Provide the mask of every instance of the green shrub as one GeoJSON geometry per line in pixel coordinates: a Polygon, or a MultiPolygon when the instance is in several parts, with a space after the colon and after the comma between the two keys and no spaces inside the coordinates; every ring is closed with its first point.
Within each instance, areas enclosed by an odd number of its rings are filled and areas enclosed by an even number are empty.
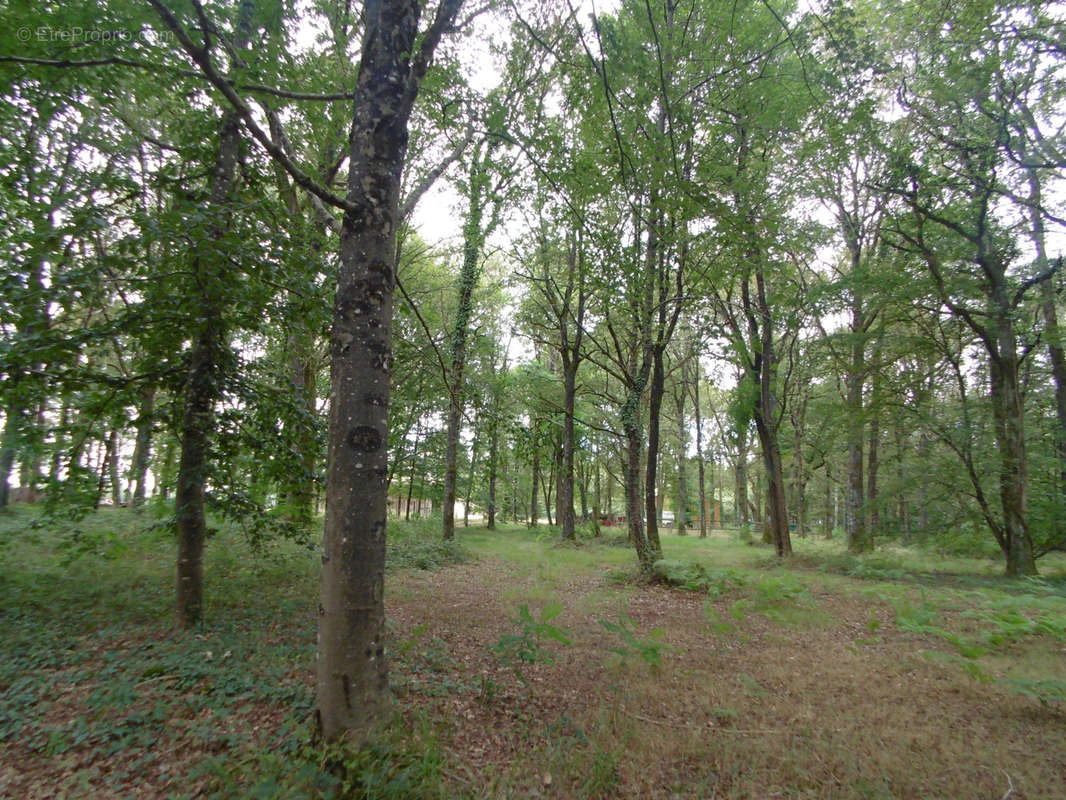
{"type": "Polygon", "coordinates": [[[964,525],[959,527],[943,530],[923,540],[920,546],[924,548],[943,555],[995,559],[1001,558],[1002,554],[991,533],[984,528],[973,525],[964,525]]]}
{"type": "Polygon", "coordinates": [[[731,569],[708,568],[697,562],[685,562],[678,560],[663,559],[653,564],[653,575],[654,579],[669,586],[705,593],[715,599],[730,589],[743,586],[747,583],[742,575],[731,569]]]}

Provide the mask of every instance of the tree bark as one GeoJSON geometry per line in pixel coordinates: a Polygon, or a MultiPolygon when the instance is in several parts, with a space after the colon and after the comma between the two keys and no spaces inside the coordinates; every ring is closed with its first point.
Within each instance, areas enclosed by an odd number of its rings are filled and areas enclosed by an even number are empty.
{"type": "Polygon", "coordinates": [[[686,456],[687,444],[687,432],[684,415],[685,399],[687,392],[683,370],[682,375],[682,384],[679,391],[675,395],[678,432],[678,507],[675,517],[675,525],[679,535],[685,535],[687,522],[686,516],[687,496],[686,474],[687,460],[686,456]]]}
{"type": "MultiPolygon", "coordinates": [[[[694,400],[693,406],[695,416],[696,438],[696,450],[698,470],[699,524],[699,538],[706,538],[708,533],[708,513],[705,486],[705,462],[703,450],[702,431],[702,418],[700,404],[699,388],[701,368],[697,357],[695,372],[695,378],[693,382],[694,400]]],[[[713,484],[712,486],[712,503],[713,501],[713,484]]]]}
{"type": "Polygon", "coordinates": [[[413,0],[384,0],[368,4],[354,104],[347,199],[355,205],[344,214],[340,245],[340,264],[331,338],[331,382],[326,512],[316,670],[317,724],[327,742],[348,734],[358,743],[387,715],[389,707],[388,671],[385,650],[384,577],[387,499],[387,453],[393,295],[400,186],[408,140],[408,121],[420,83],[439,38],[456,16],[462,0],[445,0],[428,31],[419,36],[420,4],[413,0]]]}
{"type": "Polygon", "coordinates": [[[865,430],[863,418],[863,389],[865,377],[863,332],[865,325],[861,301],[853,289],[851,315],[851,358],[846,379],[847,395],[846,399],[848,432],[848,461],[845,530],[848,551],[855,553],[867,551],[871,544],[865,524],[863,458],[863,437],[865,430]]]}
{"type": "Polygon", "coordinates": [[[539,443],[534,439],[533,448],[532,471],[532,486],[528,527],[531,528],[536,527],[539,523],[538,494],[540,490],[540,462],[539,443]]]}
{"type": "Polygon", "coordinates": [[[662,549],[658,530],[659,514],[657,487],[657,473],[660,444],[660,422],[662,401],[664,393],[665,375],[662,348],[654,347],[653,365],[649,390],[648,433],[648,442],[645,478],[645,498],[647,534],[647,546],[654,561],[661,558],[662,549]]]}
{"type": "Polygon", "coordinates": [[[467,215],[463,232],[463,263],[460,271],[458,304],[450,342],[451,360],[447,377],[450,393],[446,446],[446,457],[444,481],[443,538],[448,541],[454,537],[454,509],[457,487],[457,452],[464,399],[464,376],[468,330],[473,309],[473,295],[479,276],[482,245],[484,239],[483,220],[487,175],[481,145],[474,148],[470,165],[468,186],[469,190],[467,215]]]}
{"type": "Polygon", "coordinates": [[[880,513],[878,505],[878,485],[880,422],[877,400],[878,385],[875,377],[872,384],[872,392],[871,403],[868,409],[869,423],[869,440],[867,458],[867,486],[866,503],[869,513],[869,528],[868,535],[872,544],[880,529],[880,513]]]}
{"type": "Polygon", "coordinates": [[[154,403],[156,391],[155,385],[146,385],[141,392],[141,402],[135,428],[136,432],[135,447],[131,464],[131,481],[134,486],[130,502],[135,510],[141,508],[145,502],[147,474],[151,451],[152,434],[154,422],[154,403]]]}
{"type": "MultiPolygon", "coordinates": [[[[200,288],[199,305],[200,322],[195,333],[183,395],[183,409],[179,435],[180,453],[175,495],[175,517],[178,542],[176,608],[178,625],[191,629],[203,619],[203,554],[206,532],[204,495],[209,466],[208,455],[214,423],[214,406],[220,395],[221,371],[226,343],[223,300],[226,271],[214,250],[225,234],[229,225],[241,135],[238,113],[228,109],[222,116],[218,148],[212,172],[208,218],[212,220],[206,244],[195,256],[193,268],[200,288]]],[[[241,4],[240,40],[235,45],[242,50],[248,39],[252,1],[241,4]]]]}

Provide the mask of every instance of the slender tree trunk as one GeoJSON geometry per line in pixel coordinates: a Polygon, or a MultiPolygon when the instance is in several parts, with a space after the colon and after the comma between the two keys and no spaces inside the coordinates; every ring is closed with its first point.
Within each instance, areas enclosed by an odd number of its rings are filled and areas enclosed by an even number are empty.
{"type": "Polygon", "coordinates": [[[576,398],[576,379],[578,363],[569,353],[563,352],[564,408],[557,504],[557,522],[562,526],[562,538],[572,540],[576,537],[576,523],[574,509],[574,455],[575,437],[574,418],[576,398]]]}
{"type": "MultiPolygon", "coordinates": [[[[928,485],[926,481],[919,480],[918,491],[919,514],[918,525],[918,532],[922,538],[928,535],[930,527],[928,485]]],[[[923,428],[920,433],[918,447],[918,464],[928,463],[931,442],[929,432],[923,428]]]]}
{"type": "Polygon", "coordinates": [[[675,397],[677,417],[679,450],[678,465],[678,508],[675,518],[675,524],[679,535],[685,535],[687,522],[686,516],[687,496],[686,474],[687,462],[686,454],[687,446],[687,432],[684,415],[685,397],[687,390],[683,382],[680,390],[675,397]]]}
{"type": "Polygon", "coordinates": [[[498,449],[498,425],[499,403],[497,399],[490,424],[490,432],[488,474],[488,489],[486,515],[487,530],[496,530],[497,475],[499,454],[498,449]]]}
{"type": "Polygon", "coordinates": [[[905,482],[904,439],[901,424],[897,414],[894,426],[896,449],[896,479],[898,487],[897,494],[897,511],[900,530],[902,534],[903,545],[909,545],[911,541],[910,519],[906,499],[905,482]]]}
{"type": "MultiPolygon", "coordinates": [[[[878,503],[878,487],[880,420],[876,402],[872,402],[868,412],[870,422],[869,439],[867,458],[867,487],[866,504],[869,511],[869,537],[872,545],[875,536],[880,532],[880,515],[878,503]]],[[[875,379],[872,390],[873,398],[876,399],[877,391],[877,384],[875,379]]]]}
{"type": "Polygon", "coordinates": [[[832,487],[829,467],[827,462],[826,467],[825,501],[824,514],[824,538],[828,540],[832,538],[833,534],[833,508],[832,487]]]}
{"type": "Polygon", "coordinates": [[[464,377],[467,335],[473,308],[472,300],[480,272],[480,261],[484,232],[483,228],[484,198],[487,176],[480,145],[472,155],[468,185],[469,193],[467,215],[464,227],[463,261],[459,279],[459,299],[450,341],[451,359],[448,379],[451,395],[448,419],[444,484],[443,538],[448,541],[454,537],[454,510],[457,486],[457,452],[464,398],[464,377]]]}
{"type": "Polygon", "coordinates": [[[108,445],[108,473],[110,485],[112,504],[116,508],[122,504],[122,496],[120,458],[120,450],[121,442],[117,428],[113,428],[109,434],[108,445]]]}
{"type": "Polygon", "coordinates": [[[154,385],[146,385],[142,391],[138,418],[136,422],[136,440],[131,466],[133,488],[131,500],[131,505],[135,510],[141,508],[145,502],[147,474],[151,451],[152,432],[154,423],[154,400],[157,389],[154,385]]]}
{"type": "Polygon", "coordinates": [[[795,428],[794,443],[793,470],[794,502],[797,534],[805,539],[807,535],[806,528],[805,510],[806,502],[805,493],[806,489],[804,455],[803,450],[803,432],[801,427],[795,428]]]}
{"type": "Polygon", "coordinates": [[[540,456],[538,443],[534,441],[533,448],[532,475],[532,488],[530,506],[530,513],[528,527],[536,527],[539,523],[538,494],[540,490],[540,456]]]}
{"type": "Polygon", "coordinates": [[[551,513],[553,492],[557,478],[557,472],[556,467],[559,461],[559,452],[557,449],[555,455],[552,460],[548,476],[542,476],[542,486],[545,512],[548,526],[551,527],[555,524],[551,513]]]}
{"type": "Polygon", "coordinates": [[[478,449],[478,440],[475,430],[475,436],[472,443],[471,455],[471,459],[468,473],[464,507],[463,522],[464,529],[469,527],[469,518],[470,508],[472,500],[473,488],[479,452],[478,449]]]}
{"type": "Polygon", "coordinates": [[[657,503],[657,471],[659,458],[661,405],[664,393],[665,375],[662,350],[656,346],[654,353],[649,396],[647,460],[645,478],[645,498],[647,531],[646,538],[652,561],[661,559],[662,552],[658,528],[659,507],[657,503]]]}
{"type": "Polygon", "coordinates": [[[856,297],[853,301],[852,314],[852,344],[851,361],[846,379],[848,419],[848,464],[845,527],[848,551],[860,553],[869,549],[870,541],[865,524],[863,460],[863,443],[864,426],[863,417],[864,347],[860,337],[864,323],[860,302],[856,297]]]}
{"type": "MultiPolygon", "coordinates": [[[[204,495],[209,466],[208,456],[214,421],[214,406],[220,395],[221,373],[226,351],[225,297],[228,293],[229,270],[224,256],[216,252],[230,226],[241,138],[239,113],[230,109],[223,112],[219,132],[219,140],[210,180],[210,194],[206,216],[209,221],[205,242],[194,256],[193,268],[200,291],[197,308],[199,323],[195,330],[183,395],[183,408],[179,434],[181,448],[175,494],[175,518],[178,542],[176,607],[179,626],[193,628],[203,620],[203,553],[206,534],[204,495]]],[[[255,5],[254,0],[241,0],[234,47],[239,52],[245,50],[249,41],[255,5]]]]}
{"type": "Polygon", "coordinates": [[[415,481],[415,473],[421,434],[421,424],[416,427],[415,439],[412,450],[409,469],[408,488],[404,513],[404,517],[405,521],[409,521],[415,481]]]}
{"type": "MultiPolygon", "coordinates": [[[[699,390],[701,368],[697,357],[696,364],[695,379],[693,383],[694,399],[693,407],[695,416],[696,438],[696,451],[698,471],[699,523],[699,538],[706,538],[708,533],[708,514],[705,483],[705,461],[703,449],[702,430],[702,417],[699,390]]],[[[713,484],[712,486],[712,503],[713,501],[713,484]]]]}
{"type": "Polygon", "coordinates": [[[593,459],[592,465],[594,486],[593,487],[593,501],[592,516],[593,536],[600,536],[600,521],[602,509],[601,504],[601,477],[598,456],[593,459]]]}
{"type": "Polygon", "coordinates": [[[735,503],[737,507],[737,523],[742,527],[750,525],[747,485],[748,479],[748,459],[747,432],[745,431],[740,438],[735,469],[735,503]]]}
{"type": "MultiPolygon", "coordinates": [[[[638,424],[626,427],[625,497],[629,537],[636,551],[641,570],[648,573],[655,560],[653,553],[645,537],[643,519],[644,510],[641,506],[641,487],[640,483],[641,469],[642,441],[638,424]]],[[[625,428],[625,418],[622,424],[625,428]]]]}

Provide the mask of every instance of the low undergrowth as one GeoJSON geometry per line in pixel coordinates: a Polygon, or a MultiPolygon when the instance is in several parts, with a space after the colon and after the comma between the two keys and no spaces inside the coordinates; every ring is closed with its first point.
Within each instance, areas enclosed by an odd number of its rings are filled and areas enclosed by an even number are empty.
{"type": "Polygon", "coordinates": [[[1066,684],[1066,603],[1054,578],[1004,583],[984,561],[931,562],[928,556],[895,550],[852,559],[823,544],[797,543],[797,568],[788,569],[731,537],[663,536],[665,553],[651,582],[641,577],[633,554],[598,538],[559,548],[551,531],[460,529],[457,544],[441,545],[435,521],[389,524],[389,674],[395,697],[395,718],[367,746],[355,749],[314,744],[312,683],[318,564],[316,550],[290,542],[267,542],[255,550],[232,528],[220,524],[207,549],[207,621],[200,631],[171,629],[173,544],[166,526],[123,511],[106,510],[80,521],[81,541],[105,543],[72,553],[65,531],[30,526],[22,509],[0,523],[0,795],[24,798],[452,798],[560,797],[587,798],[945,798],[1014,795],[1048,800],[1066,795],[1066,684]],[[946,562],[956,576],[936,582],[935,567],[946,562]]]}

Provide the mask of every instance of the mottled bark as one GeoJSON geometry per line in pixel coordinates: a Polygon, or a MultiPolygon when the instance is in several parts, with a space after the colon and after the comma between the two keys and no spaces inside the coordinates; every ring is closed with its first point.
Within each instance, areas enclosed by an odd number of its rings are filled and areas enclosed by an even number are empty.
{"type": "Polygon", "coordinates": [[[388,672],[385,648],[384,577],[387,500],[387,452],[393,295],[400,182],[406,154],[410,112],[436,43],[457,13],[462,0],[445,0],[428,32],[418,35],[419,4],[414,0],[385,0],[367,5],[352,125],[348,198],[355,206],[345,213],[340,237],[340,263],[331,337],[331,380],[326,508],[316,673],[318,727],[327,741],[346,734],[359,741],[387,716],[389,705],[388,672]]]}

